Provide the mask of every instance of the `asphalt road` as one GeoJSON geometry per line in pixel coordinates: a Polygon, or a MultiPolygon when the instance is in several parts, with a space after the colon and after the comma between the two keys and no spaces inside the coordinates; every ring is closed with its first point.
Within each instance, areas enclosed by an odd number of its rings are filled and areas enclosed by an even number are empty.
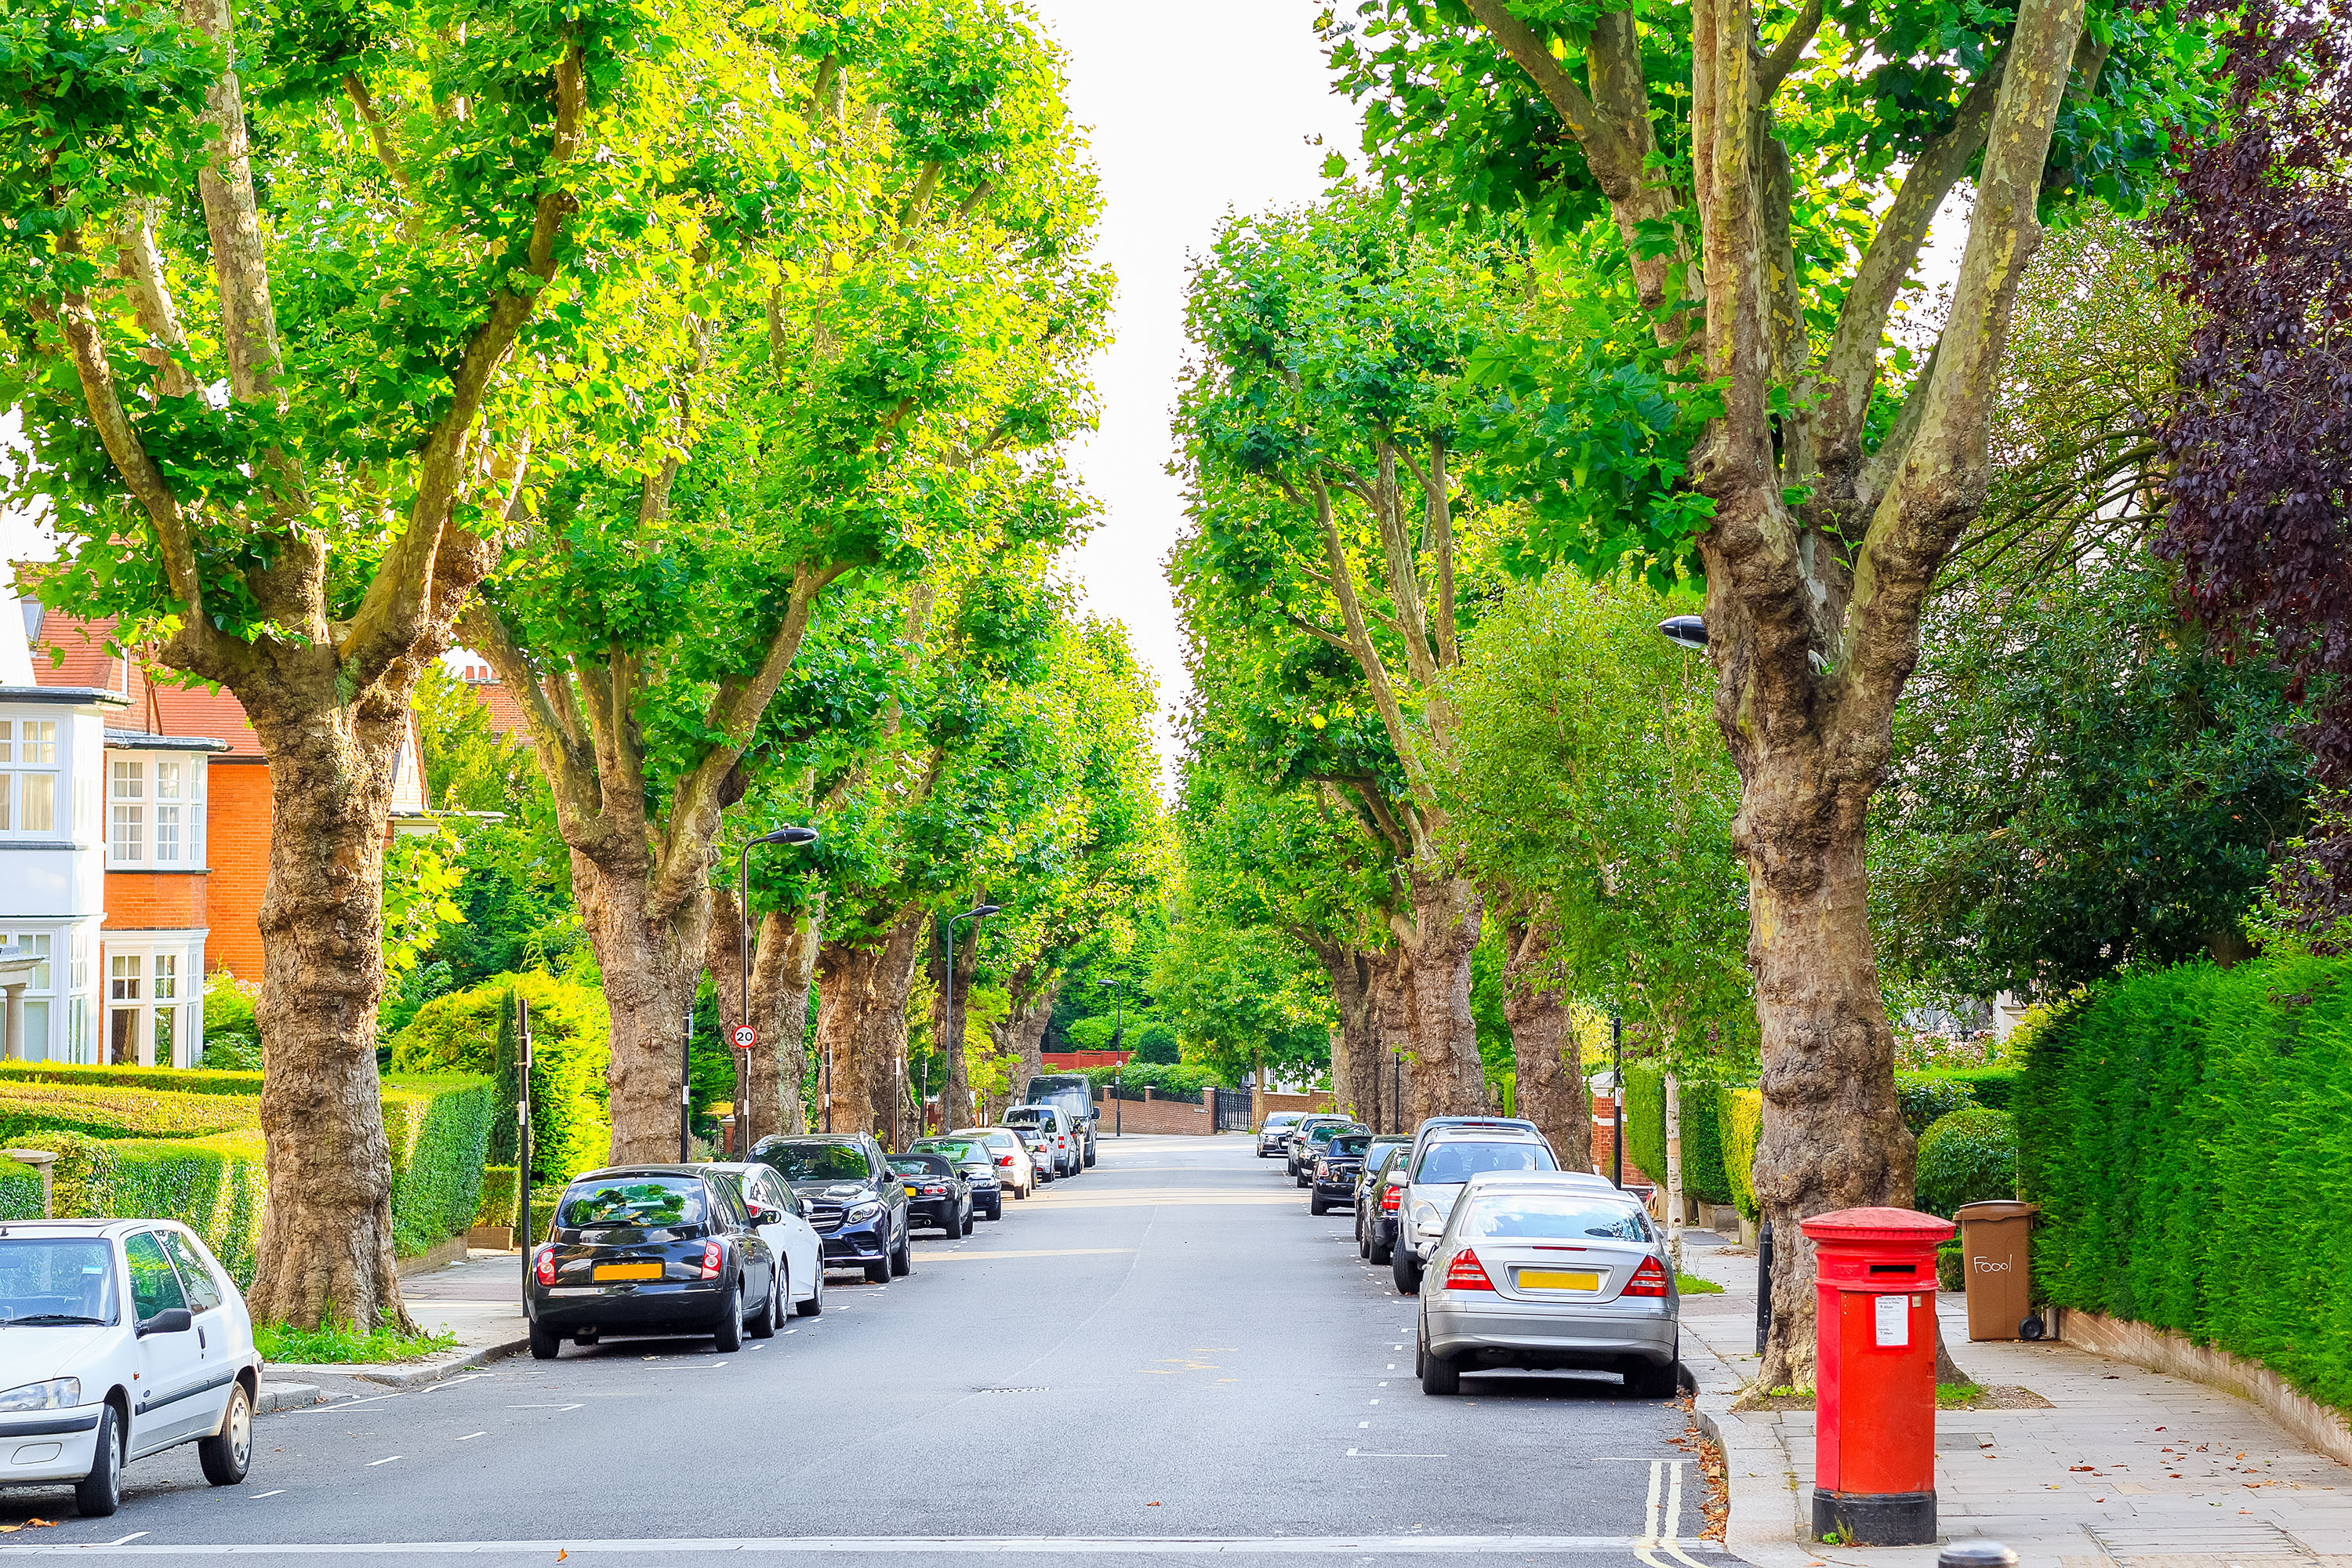
{"type": "Polygon", "coordinates": [[[1461,1397],[1425,1397],[1412,1374],[1412,1302],[1356,1258],[1348,1215],[1311,1218],[1300,1192],[1244,1137],[1104,1139],[1095,1170],[1044,1190],[960,1244],[918,1234],[915,1273],[884,1287],[832,1276],[824,1315],[724,1357],[702,1342],[611,1340],[544,1363],[519,1358],[438,1385],[279,1414],[258,1421],[252,1474],[239,1488],[207,1488],[189,1447],[131,1467],[122,1510],[111,1520],[77,1520],[65,1491],[14,1492],[0,1500],[0,1526],[54,1520],[0,1536],[0,1553],[294,1563],[441,1558],[513,1565],[573,1559],[677,1565],[895,1557],[916,1568],[983,1556],[1269,1564],[1297,1557],[1601,1564],[1723,1562],[1706,1548],[1660,1540],[1697,1534],[1704,1487],[1678,1405],[1633,1401],[1607,1376],[1567,1373],[1466,1378],[1461,1397]]]}

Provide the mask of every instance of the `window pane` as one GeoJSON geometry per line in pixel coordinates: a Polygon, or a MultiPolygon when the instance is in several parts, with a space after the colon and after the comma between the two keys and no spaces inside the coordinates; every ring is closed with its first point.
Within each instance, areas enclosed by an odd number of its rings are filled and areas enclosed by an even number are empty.
{"type": "Polygon", "coordinates": [[[55,826],[55,775],[48,773],[27,773],[18,778],[21,809],[19,829],[27,832],[51,832],[55,826]]]}
{"type": "Polygon", "coordinates": [[[0,763],[14,761],[14,721],[0,721],[0,763]]]}
{"type": "MultiPolygon", "coordinates": [[[[173,1068],[180,1065],[173,1056],[173,1044],[175,1037],[174,1022],[178,1014],[178,1008],[159,1005],[154,1011],[152,1060],[156,1067],[173,1068]]],[[[161,994],[162,982],[159,975],[158,990],[161,994]]]]}
{"type": "Polygon", "coordinates": [[[155,826],[155,860],[159,863],[178,863],[181,858],[181,807],[175,805],[159,805],[155,826]]]}
{"type": "Polygon", "coordinates": [[[138,1030],[141,1009],[132,1007],[112,1009],[110,1016],[109,1052],[106,1059],[113,1065],[136,1065],[138,1061],[138,1030]]]}
{"type": "Polygon", "coordinates": [[[113,807],[112,856],[117,862],[137,862],[144,859],[143,828],[143,806],[118,805],[113,807]]]}
{"type": "Polygon", "coordinates": [[[118,759],[112,761],[112,795],[118,799],[140,799],[143,797],[143,763],[137,759],[118,759]]]}
{"type": "Polygon", "coordinates": [[[140,995],[141,963],[139,955],[110,955],[109,968],[111,999],[119,1001],[136,1001],[140,995]]]}
{"type": "Polygon", "coordinates": [[[176,761],[159,760],[156,764],[155,790],[157,800],[175,800],[181,798],[181,784],[183,764],[176,761]]]}
{"type": "Polygon", "coordinates": [[[56,721],[24,721],[22,728],[22,763],[50,767],[56,765],[56,721]]]}
{"type": "Polygon", "coordinates": [[[216,1279],[194,1245],[184,1237],[176,1232],[166,1231],[158,1234],[176,1264],[183,1282],[198,1310],[210,1310],[222,1305],[224,1299],[216,1279]]]}
{"type": "Polygon", "coordinates": [[[38,960],[29,987],[33,991],[46,993],[51,989],[51,973],[49,962],[52,939],[50,935],[43,933],[27,937],[21,935],[16,939],[19,945],[29,947],[38,960]]]}
{"type": "Polygon", "coordinates": [[[0,773],[0,832],[12,831],[14,826],[11,807],[16,790],[16,780],[15,775],[0,773]]]}
{"type": "Polygon", "coordinates": [[[188,1305],[168,1256],[153,1234],[141,1231],[125,1239],[124,1249],[131,1277],[133,1302],[138,1321],[144,1321],[167,1310],[188,1305]]]}
{"type": "Polygon", "coordinates": [[[155,957],[153,968],[153,999],[160,1001],[176,998],[177,954],[159,954],[155,957]]]}

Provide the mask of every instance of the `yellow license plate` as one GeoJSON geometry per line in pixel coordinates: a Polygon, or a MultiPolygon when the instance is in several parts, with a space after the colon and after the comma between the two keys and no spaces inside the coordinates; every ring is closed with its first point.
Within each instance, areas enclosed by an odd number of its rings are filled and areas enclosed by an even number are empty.
{"type": "Polygon", "coordinates": [[[599,1264],[593,1268],[592,1278],[596,1280],[655,1280],[663,1278],[663,1265],[657,1262],[599,1264]]]}
{"type": "Polygon", "coordinates": [[[1601,1286],[1601,1276],[1598,1272],[1522,1269],[1517,1273],[1517,1282],[1521,1289],[1559,1289],[1589,1291],[1597,1291],[1601,1286]]]}
{"type": "Polygon", "coordinates": [[[919,1195],[918,1186],[909,1185],[905,1187],[906,1195],[910,1197],[919,1195]]]}

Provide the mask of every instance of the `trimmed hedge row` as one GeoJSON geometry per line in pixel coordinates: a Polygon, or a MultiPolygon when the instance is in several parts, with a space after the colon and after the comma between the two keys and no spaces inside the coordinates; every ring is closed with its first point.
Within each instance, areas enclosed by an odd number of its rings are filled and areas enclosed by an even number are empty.
{"type": "MultiPolygon", "coordinates": [[[[1685,1079],[1680,1085],[1682,1179],[1685,1190],[1711,1203],[1733,1203],[1734,1194],[1725,1168],[1722,1137],[1717,1124],[1716,1084],[1685,1079]]],[[[1630,1160],[1651,1180],[1664,1184],[1665,1167],[1664,1069],[1652,1066],[1626,1067],[1626,1151],[1630,1160]]]]}
{"type": "Polygon", "coordinates": [[[2008,1112],[1971,1102],[1937,1120],[1918,1138],[1915,1189],[1916,1208],[1949,1219],[1959,1205],[1972,1202],[2014,1198],[2017,1180],[2017,1139],[2013,1116],[2008,1112]]]}
{"type": "Polygon", "coordinates": [[[160,1068],[44,1062],[0,1061],[0,1084],[15,1081],[81,1085],[119,1089],[159,1090],[188,1094],[259,1097],[263,1074],[258,1071],[230,1071],[160,1068]]]}
{"type": "Polygon", "coordinates": [[[478,1205],[488,1133],[495,1112],[493,1088],[489,1079],[454,1076],[434,1079],[389,1081],[383,1094],[383,1110],[391,1153],[392,1179],[391,1201],[396,1256],[415,1256],[468,1228],[478,1205]]]}
{"type": "Polygon", "coordinates": [[[2294,957],[2243,963],[2225,971],[2201,963],[2121,980],[2058,1016],[2031,1042],[2016,1101],[2023,1192],[2043,1206],[2033,1246],[2035,1287],[2048,1301],[2149,1324],[2263,1363],[2322,1403],[2352,1410],[2352,1273],[2342,1266],[2341,1219],[2352,1193],[2352,960],[2294,957]]]}
{"type": "Polygon", "coordinates": [[[75,1131],[97,1138],[175,1138],[205,1136],[259,1125],[259,1100],[209,1093],[177,1093],[94,1085],[0,1080],[0,1142],[13,1142],[28,1131],[46,1130],[75,1131]]]}
{"type": "Polygon", "coordinates": [[[1717,1089],[1717,1104],[1725,1172],[1733,1204],[1751,1224],[1760,1223],[1761,1215],[1752,1180],[1752,1168],[1760,1134],[1763,1103],[1759,1089],[1725,1084],[1717,1089]]]}
{"type": "Polygon", "coordinates": [[[473,1221],[473,1225],[486,1226],[514,1226],[519,1221],[517,1166],[507,1164],[484,1167],[480,1194],[473,1221]]]}
{"type": "Polygon", "coordinates": [[[35,1168],[0,1157],[0,1221],[42,1218],[44,1215],[41,1176],[35,1168]]]}

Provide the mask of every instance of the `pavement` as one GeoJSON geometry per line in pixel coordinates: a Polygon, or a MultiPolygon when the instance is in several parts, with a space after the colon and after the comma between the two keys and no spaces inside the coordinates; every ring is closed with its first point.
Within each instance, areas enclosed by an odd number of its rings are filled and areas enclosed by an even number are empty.
{"type": "MultiPolygon", "coordinates": [[[[402,1280],[403,1298],[420,1331],[453,1334],[458,1342],[453,1350],[409,1362],[388,1363],[269,1363],[268,1376],[332,1388],[341,1379],[355,1378],[391,1387],[410,1388],[437,1382],[528,1349],[528,1323],[520,1306],[520,1253],[473,1250],[466,1261],[402,1280]]],[[[271,1384],[265,1382],[262,1404],[268,1404],[271,1384]]]]}
{"type": "MultiPolygon", "coordinates": [[[[512,1356],[403,1387],[320,1372],[318,1404],[292,1405],[257,1423],[255,1465],[240,1487],[207,1488],[190,1447],[131,1464],[117,1516],[81,1521],[61,1490],[0,1496],[0,1531],[38,1518],[55,1524],[0,1532],[0,1553],[293,1564],[461,1557],[488,1565],[588,1560],[683,1565],[898,1557],[919,1568],[982,1556],[1275,1565],[1301,1558],[1473,1561],[1556,1568],[1714,1568],[1728,1559],[1699,1536],[1705,1495],[1687,1401],[1633,1401],[1608,1374],[1468,1374],[1458,1397],[1423,1396],[1412,1374],[1414,1303],[1357,1256],[1347,1215],[1319,1217],[1249,1138],[1104,1138],[1097,1169],[1045,1189],[962,1241],[919,1233],[912,1275],[881,1286],[832,1275],[824,1314],[723,1356],[706,1340],[607,1340],[546,1363],[512,1356]]],[[[520,1263],[512,1256],[404,1282],[413,1312],[494,1323],[520,1263]]]]}
{"type": "MultiPolygon", "coordinates": [[[[1968,1342],[1963,1296],[1943,1291],[1937,1303],[1945,1338],[1959,1367],[1979,1385],[2025,1387],[2050,1407],[1939,1411],[1935,1447],[1938,1520],[1946,1542],[1991,1538],[2017,1551],[2021,1568],[2352,1568],[2352,1471],[2307,1447],[2256,1405],[2235,1394],[2053,1342],[1968,1342]]],[[[1685,1299],[1684,1359],[1697,1385],[1696,1413],[1723,1446],[1731,1496],[1726,1546],[1758,1568],[1933,1568],[1939,1548],[1831,1548],[1803,1542],[1813,1477],[1813,1413],[1792,1410],[1731,1411],[1754,1374],[1755,1255],[1704,1232],[1689,1232],[1685,1270],[1726,1285],[1724,1296],[1685,1299]]]]}

